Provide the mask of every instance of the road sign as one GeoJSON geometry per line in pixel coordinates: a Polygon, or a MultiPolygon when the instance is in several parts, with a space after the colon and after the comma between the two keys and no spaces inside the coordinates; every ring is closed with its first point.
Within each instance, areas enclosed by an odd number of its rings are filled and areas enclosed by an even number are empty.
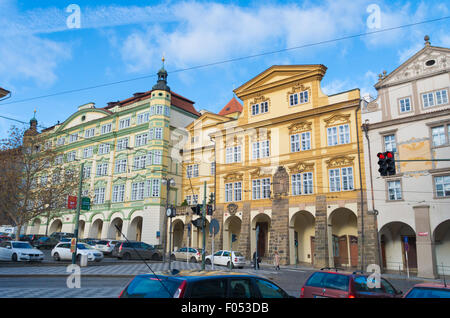
{"type": "Polygon", "coordinates": [[[88,197],[82,197],[81,200],[81,210],[84,210],[89,211],[90,209],[90,198],[88,197]]]}
{"type": "Polygon", "coordinates": [[[218,234],[220,227],[219,223],[217,219],[212,219],[210,224],[209,231],[211,234],[216,235],[218,234]]]}
{"type": "Polygon", "coordinates": [[[232,234],[232,242],[235,242],[237,239],[237,235],[236,234],[232,234]]]}
{"type": "Polygon", "coordinates": [[[408,237],[405,236],[404,239],[404,245],[405,251],[408,251],[409,249],[408,237]]]}
{"type": "Polygon", "coordinates": [[[191,231],[191,224],[188,224],[187,227],[188,233],[188,237],[190,235],[191,231]]]}
{"type": "Polygon", "coordinates": [[[73,253],[75,252],[76,242],[76,238],[72,238],[71,241],[71,243],[70,252],[73,253]]]}
{"type": "Polygon", "coordinates": [[[70,209],[76,209],[77,203],[77,196],[68,196],[68,201],[67,208],[70,209]]]}

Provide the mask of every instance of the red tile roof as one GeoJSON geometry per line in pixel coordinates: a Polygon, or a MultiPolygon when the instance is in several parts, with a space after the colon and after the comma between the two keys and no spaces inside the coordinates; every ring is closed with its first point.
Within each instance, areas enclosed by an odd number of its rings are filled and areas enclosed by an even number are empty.
{"type": "MultiPolygon", "coordinates": [[[[176,93],[171,91],[171,105],[198,116],[202,116],[193,106],[194,102],[176,93]]],[[[142,100],[149,99],[152,91],[146,91],[148,92],[136,93],[133,96],[133,97],[120,101],[110,103],[103,109],[108,109],[114,107],[118,105],[122,107],[142,100]]]]}
{"type": "Polygon", "coordinates": [[[235,112],[239,112],[241,113],[243,111],[243,107],[238,100],[234,97],[233,97],[218,114],[224,116],[235,112]]]}

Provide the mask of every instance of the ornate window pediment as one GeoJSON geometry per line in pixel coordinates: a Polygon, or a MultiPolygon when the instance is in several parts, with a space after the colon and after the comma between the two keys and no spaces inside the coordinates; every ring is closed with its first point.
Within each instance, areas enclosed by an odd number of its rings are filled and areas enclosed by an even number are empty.
{"type": "Polygon", "coordinates": [[[354,157],[346,156],[345,155],[343,156],[334,157],[326,161],[327,167],[330,168],[346,166],[352,166],[354,161],[354,157]]]}
{"type": "Polygon", "coordinates": [[[314,170],[314,163],[300,162],[299,162],[289,166],[288,167],[291,174],[296,173],[300,173],[304,171],[310,171],[314,170]]]}
{"type": "Polygon", "coordinates": [[[335,114],[325,119],[324,120],[326,124],[326,127],[328,127],[340,124],[345,124],[350,123],[350,114],[335,114]]]}
{"type": "Polygon", "coordinates": [[[250,172],[250,174],[252,179],[256,179],[262,177],[272,177],[272,169],[270,168],[262,167],[258,167],[250,172]]]}
{"type": "Polygon", "coordinates": [[[270,140],[271,132],[271,130],[266,128],[258,128],[257,130],[253,129],[253,130],[249,132],[249,137],[250,141],[254,142],[257,141],[270,140]]]}
{"type": "Polygon", "coordinates": [[[232,173],[225,175],[224,179],[226,183],[227,182],[240,181],[243,179],[243,175],[244,174],[235,172],[236,173],[232,173]]]}
{"type": "Polygon", "coordinates": [[[295,123],[291,124],[288,128],[289,130],[289,134],[295,134],[300,132],[309,131],[311,130],[312,122],[302,121],[300,122],[295,123]]]}
{"type": "Polygon", "coordinates": [[[310,87],[306,86],[299,82],[296,82],[292,88],[287,92],[286,96],[286,100],[289,102],[290,95],[304,91],[308,91],[309,96],[310,94],[310,87]]]}

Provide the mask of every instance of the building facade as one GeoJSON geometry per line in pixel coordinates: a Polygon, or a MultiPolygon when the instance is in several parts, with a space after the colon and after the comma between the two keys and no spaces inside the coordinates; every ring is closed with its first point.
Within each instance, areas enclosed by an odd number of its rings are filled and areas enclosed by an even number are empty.
{"type": "MultiPolygon", "coordinates": [[[[91,210],[81,212],[79,226],[80,238],[103,238],[122,239],[121,234],[116,230],[115,225],[119,226],[128,239],[144,241],[150,244],[163,244],[165,218],[165,208],[167,200],[167,187],[162,185],[162,180],[173,179],[176,183],[169,188],[169,203],[176,205],[181,204],[182,164],[180,140],[187,139],[183,126],[201,116],[193,106],[194,102],[171,91],[167,84],[167,73],[163,67],[158,73],[158,80],[151,90],[143,93],[135,93],[133,97],[121,101],[109,103],[106,107],[96,108],[93,102],[80,106],[77,111],[62,123],[46,129],[40,133],[48,135],[48,143],[62,153],[55,162],[63,168],[69,166],[78,168],[84,162],[82,189],[82,196],[91,198],[91,210]]],[[[28,225],[28,233],[48,234],[59,231],[73,232],[75,227],[75,215],[74,210],[61,211],[61,215],[53,219],[37,218],[28,225]]]]}
{"type": "Polygon", "coordinates": [[[378,92],[378,97],[363,108],[362,117],[367,135],[364,139],[368,200],[369,210],[378,210],[377,222],[382,266],[388,270],[407,270],[421,277],[434,277],[438,274],[450,273],[450,161],[430,161],[430,159],[450,159],[450,113],[449,109],[450,65],[450,49],[431,46],[427,36],[424,47],[392,72],[380,74],[379,81],[374,85],[378,92]],[[396,175],[383,177],[379,175],[376,153],[393,150],[396,160],[427,160],[425,161],[401,161],[396,164],[396,175]]]}
{"type": "MultiPolygon", "coordinates": [[[[360,94],[358,89],[328,96],[321,91],[320,83],[327,69],[322,65],[288,65],[284,66],[273,66],[233,91],[243,102],[242,108],[227,114],[205,114],[188,127],[190,141],[198,143],[186,144],[183,156],[185,172],[192,177],[184,180],[183,195],[201,200],[205,181],[208,195],[214,190],[216,199],[213,217],[219,221],[220,231],[214,241],[216,249],[231,249],[241,251],[249,260],[255,251],[266,260],[271,260],[276,250],[281,255],[281,264],[312,264],[317,267],[330,266],[344,266],[355,267],[378,262],[377,253],[377,243],[374,217],[367,214],[365,187],[359,180],[365,180],[360,107],[360,94]],[[212,162],[215,174],[213,179],[212,162]]],[[[200,241],[194,238],[195,232],[189,231],[188,216],[178,218],[178,237],[187,239],[177,243],[200,247],[200,241]]],[[[212,238],[208,238],[206,247],[209,254],[212,238]]]]}

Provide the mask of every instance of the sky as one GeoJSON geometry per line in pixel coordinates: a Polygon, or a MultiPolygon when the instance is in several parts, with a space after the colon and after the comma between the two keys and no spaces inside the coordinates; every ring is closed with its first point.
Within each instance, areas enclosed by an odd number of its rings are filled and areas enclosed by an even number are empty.
{"type": "MultiPolygon", "coordinates": [[[[424,46],[424,36],[429,35],[432,46],[450,47],[450,19],[385,31],[390,28],[450,16],[450,1],[377,1],[373,0],[281,1],[222,1],[68,0],[0,0],[0,86],[12,92],[11,97],[0,102],[0,115],[26,122],[32,118],[34,109],[40,126],[47,127],[63,121],[76,111],[79,106],[93,101],[99,109],[109,102],[129,98],[134,93],[150,90],[156,82],[156,74],[160,67],[163,54],[171,90],[195,102],[195,108],[218,113],[233,96],[233,90],[273,65],[302,64],[324,64],[328,69],[322,81],[322,90],[329,95],[359,87],[362,95],[376,98],[377,93],[373,86],[382,71],[391,72],[424,46]]],[[[0,117],[0,139],[6,137],[11,125],[26,126],[0,117]]]]}

